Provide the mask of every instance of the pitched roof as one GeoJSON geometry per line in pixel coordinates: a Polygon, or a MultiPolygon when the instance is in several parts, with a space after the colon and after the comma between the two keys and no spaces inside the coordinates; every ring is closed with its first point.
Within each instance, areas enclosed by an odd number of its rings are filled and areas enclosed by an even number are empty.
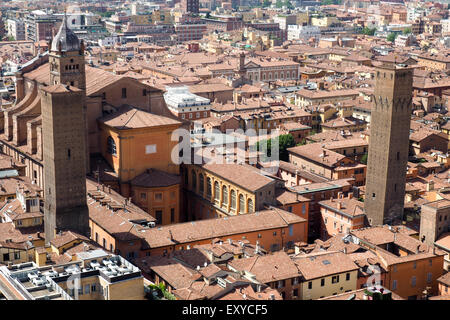
{"type": "Polygon", "coordinates": [[[178,121],[171,118],[154,114],[127,105],[123,105],[125,106],[120,107],[118,111],[100,118],[99,121],[103,123],[108,126],[116,128],[120,130],[129,129],[145,128],[172,125],[181,125],[181,122],[178,121]]]}
{"type": "Polygon", "coordinates": [[[274,180],[266,176],[257,169],[253,167],[236,164],[204,164],[202,168],[231,182],[248,190],[254,192],[269,184],[274,183],[274,180]]]}
{"type": "Polygon", "coordinates": [[[330,253],[326,253],[310,254],[306,256],[298,256],[294,257],[294,261],[305,279],[307,280],[319,278],[331,275],[336,274],[358,270],[359,267],[345,254],[341,252],[334,252],[330,253]]]}
{"type": "Polygon", "coordinates": [[[176,175],[155,169],[148,169],[147,171],[135,177],[130,183],[135,186],[147,187],[151,188],[152,187],[163,187],[175,185],[181,183],[181,179],[179,175],[176,175]]]}
{"type": "Polygon", "coordinates": [[[297,277],[301,275],[296,265],[286,253],[282,251],[279,251],[272,254],[261,256],[256,256],[248,258],[234,260],[228,263],[232,270],[245,271],[255,276],[258,281],[265,283],[297,277]]]}

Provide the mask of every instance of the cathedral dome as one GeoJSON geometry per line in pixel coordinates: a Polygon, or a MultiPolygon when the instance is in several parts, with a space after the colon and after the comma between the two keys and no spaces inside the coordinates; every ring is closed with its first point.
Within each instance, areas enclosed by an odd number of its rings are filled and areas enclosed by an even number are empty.
{"type": "Polygon", "coordinates": [[[68,28],[67,23],[67,18],[65,14],[63,20],[63,21],[59,30],[52,42],[51,51],[57,52],[61,49],[62,52],[75,51],[79,51],[81,46],[78,37],[74,34],[72,30],[68,28]]]}

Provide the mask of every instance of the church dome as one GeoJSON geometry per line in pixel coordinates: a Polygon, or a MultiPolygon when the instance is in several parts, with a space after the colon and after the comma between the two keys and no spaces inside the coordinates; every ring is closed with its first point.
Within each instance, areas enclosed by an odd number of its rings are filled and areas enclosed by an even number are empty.
{"type": "Polygon", "coordinates": [[[73,32],[72,30],[68,28],[67,23],[67,18],[65,14],[63,20],[63,21],[59,30],[52,42],[51,51],[57,52],[61,49],[62,52],[75,51],[80,51],[80,42],[77,36],[73,32]]]}

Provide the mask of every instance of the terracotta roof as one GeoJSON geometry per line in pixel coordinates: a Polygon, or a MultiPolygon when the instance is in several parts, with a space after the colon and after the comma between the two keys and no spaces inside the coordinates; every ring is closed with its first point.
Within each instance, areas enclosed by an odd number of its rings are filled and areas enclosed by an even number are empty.
{"type": "Polygon", "coordinates": [[[447,273],[438,278],[437,281],[444,284],[448,286],[450,286],[450,272],[447,272],[447,273]]]}
{"type": "Polygon", "coordinates": [[[148,169],[147,171],[134,178],[130,183],[135,186],[146,187],[152,188],[153,187],[165,187],[175,185],[181,183],[181,179],[179,175],[176,175],[155,169],[148,169]]]}
{"type": "Polygon", "coordinates": [[[349,216],[354,217],[358,216],[365,215],[364,210],[364,203],[353,198],[350,199],[348,197],[340,199],[332,199],[321,201],[319,202],[321,206],[325,207],[331,210],[344,213],[349,216]]]}
{"type": "Polygon", "coordinates": [[[332,253],[324,253],[312,254],[305,256],[298,255],[294,257],[294,261],[305,279],[308,280],[324,277],[329,275],[342,273],[349,272],[354,270],[358,270],[358,266],[345,254],[341,252],[336,252],[332,253]]]}
{"type": "Polygon", "coordinates": [[[245,271],[255,276],[258,281],[263,283],[267,283],[280,280],[289,279],[301,276],[299,270],[296,265],[286,253],[282,251],[280,251],[264,256],[258,256],[234,260],[228,263],[228,265],[232,270],[245,271]]]}
{"type": "Polygon", "coordinates": [[[77,233],[73,231],[62,231],[61,233],[56,235],[53,240],[52,239],[50,243],[57,248],[59,248],[70,243],[71,242],[78,240],[83,241],[89,241],[89,239],[84,236],[77,233]]]}
{"type": "Polygon", "coordinates": [[[120,107],[118,111],[103,117],[98,120],[108,126],[116,128],[120,130],[129,129],[146,128],[163,126],[174,125],[181,125],[181,122],[168,117],[158,115],[135,108],[130,106],[125,105],[120,107]]]}
{"type": "Polygon", "coordinates": [[[268,177],[262,173],[257,169],[249,166],[244,166],[237,164],[205,164],[202,168],[212,173],[233,183],[250,191],[254,192],[270,184],[275,183],[275,180],[268,177]]]}
{"type": "Polygon", "coordinates": [[[334,167],[338,166],[340,162],[346,158],[345,156],[333,151],[324,149],[321,143],[311,143],[313,144],[308,144],[301,146],[292,147],[287,149],[289,153],[299,156],[305,159],[311,160],[322,165],[329,167],[334,167]]]}
{"type": "Polygon", "coordinates": [[[298,216],[280,209],[270,209],[261,211],[251,214],[245,214],[221,218],[202,220],[176,224],[147,229],[138,235],[146,241],[146,245],[150,248],[162,247],[171,245],[184,243],[188,243],[202,240],[226,237],[231,235],[272,229],[286,227],[291,224],[306,222],[306,220],[298,216]]]}

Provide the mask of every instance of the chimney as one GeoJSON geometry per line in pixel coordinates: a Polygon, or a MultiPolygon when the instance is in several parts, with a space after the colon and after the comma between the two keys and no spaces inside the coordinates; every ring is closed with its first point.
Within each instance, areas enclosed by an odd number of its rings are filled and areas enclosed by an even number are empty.
{"type": "Polygon", "coordinates": [[[431,180],[427,183],[426,190],[426,191],[430,191],[434,190],[434,182],[435,181],[431,180]]]}
{"type": "Polygon", "coordinates": [[[343,197],[343,193],[342,192],[338,192],[338,199],[342,199],[343,197]]]}
{"type": "Polygon", "coordinates": [[[348,195],[348,199],[352,199],[353,197],[353,193],[349,192],[348,195]]]}
{"type": "Polygon", "coordinates": [[[343,252],[345,254],[347,254],[347,247],[344,247],[343,252]]]}
{"type": "Polygon", "coordinates": [[[106,185],[102,184],[102,189],[103,193],[105,190],[105,186],[106,185]]]}
{"type": "Polygon", "coordinates": [[[108,193],[111,194],[111,188],[112,187],[108,186],[108,193]]]}
{"type": "Polygon", "coordinates": [[[333,196],[331,196],[330,201],[331,202],[335,201],[334,200],[333,196]]]}
{"type": "Polygon", "coordinates": [[[337,209],[340,210],[342,209],[342,204],[339,200],[339,202],[337,202],[337,209]]]}

